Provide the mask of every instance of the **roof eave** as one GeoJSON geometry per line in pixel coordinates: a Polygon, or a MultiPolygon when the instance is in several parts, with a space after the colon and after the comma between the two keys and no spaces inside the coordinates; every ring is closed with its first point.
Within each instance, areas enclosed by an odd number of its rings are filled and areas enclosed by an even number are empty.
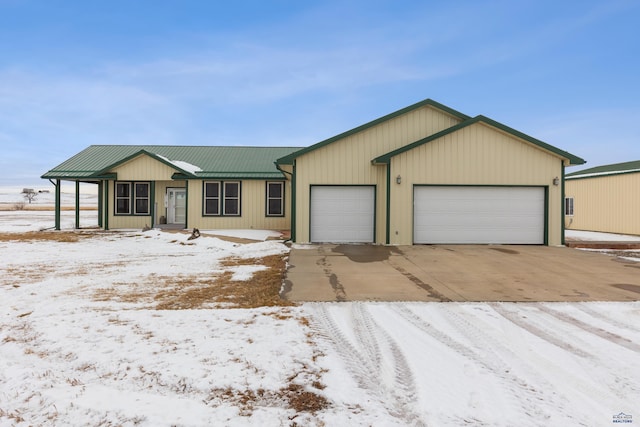
{"type": "Polygon", "coordinates": [[[407,145],[373,159],[371,164],[388,164],[391,158],[397,155],[452,133],[476,123],[484,123],[489,125],[509,134],[526,141],[556,155],[566,162],[570,165],[580,165],[587,162],[583,159],[548,144],[482,115],[478,115],[465,121],[407,145]]]}
{"type": "Polygon", "coordinates": [[[404,114],[422,107],[429,106],[433,107],[462,120],[467,120],[471,117],[435,101],[431,99],[426,99],[386,115],[330,138],[319,142],[290,154],[277,160],[276,163],[280,165],[292,165],[294,159],[304,154],[322,147],[336,141],[357,133],[404,114]]]}

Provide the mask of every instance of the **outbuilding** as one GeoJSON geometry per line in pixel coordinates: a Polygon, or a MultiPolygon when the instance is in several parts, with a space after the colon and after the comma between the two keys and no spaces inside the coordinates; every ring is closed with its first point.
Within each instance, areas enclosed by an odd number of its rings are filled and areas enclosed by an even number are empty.
{"type": "Polygon", "coordinates": [[[571,229],[626,234],[640,235],[640,218],[638,214],[640,210],[640,160],[594,167],[566,175],[565,223],[567,229],[571,229]]]}

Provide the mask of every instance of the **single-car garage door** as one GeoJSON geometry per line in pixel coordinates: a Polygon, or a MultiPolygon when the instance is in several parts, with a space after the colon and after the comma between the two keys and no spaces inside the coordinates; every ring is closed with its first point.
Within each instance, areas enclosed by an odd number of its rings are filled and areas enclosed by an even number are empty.
{"type": "Polygon", "coordinates": [[[414,191],[414,244],[543,244],[545,228],[545,189],[541,187],[439,186],[415,186],[414,191]]]}
{"type": "Polygon", "coordinates": [[[374,241],[374,223],[375,193],[374,186],[311,186],[310,238],[311,242],[327,242],[370,243],[374,241]]]}

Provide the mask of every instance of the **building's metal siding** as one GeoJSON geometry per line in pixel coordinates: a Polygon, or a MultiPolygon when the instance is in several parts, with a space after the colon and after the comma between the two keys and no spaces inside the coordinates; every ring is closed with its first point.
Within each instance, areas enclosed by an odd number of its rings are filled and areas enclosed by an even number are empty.
{"type": "Polygon", "coordinates": [[[640,235],[640,179],[640,173],[628,173],[624,174],[580,179],[566,180],[565,189],[565,197],[574,197],[574,216],[565,216],[565,227],[569,229],[640,235]]]}
{"type": "Polygon", "coordinates": [[[290,230],[290,202],[291,194],[290,181],[285,181],[285,217],[266,217],[266,180],[249,180],[241,181],[241,216],[204,216],[202,207],[203,201],[203,181],[192,179],[189,183],[188,192],[188,223],[190,228],[209,229],[256,229],[279,230],[290,230]]]}
{"type": "Polygon", "coordinates": [[[145,155],[141,155],[119,166],[111,171],[117,173],[117,179],[120,181],[148,181],[152,180],[159,181],[170,181],[176,169],[169,166],[155,159],[145,155]]]}
{"type": "Polygon", "coordinates": [[[412,244],[413,228],[413,185],[485,185],[508,186],[540,186],[549,188],[549,198],[548,215],[549,220],[548,241],[550,245],[561,245],[561,185],[553,186],[553,179],[562,177],[562,166],[561,159],[531,144],[483,124],[478,123],[393,157],[391,163],[390,244],[412,244]],[[401,184],[396,184],[396,178],[399,174],[402,178],[401,184]]]}
{"type": "Polygon", "coordinates": [[[296,158],[296,241],[301,242],[309,242],[310,198],[310,186],[322,184],[327,185],[376,185],[377,192],[376,221],[376,242],[384,244],[385,236],[386,209],[384,203],[386,199],[386,173],[383,167],[373,166],[370,161],[379,156],[457,124],[462,120],[436,109],[426,106],[396,117],[312,151],[296,158]]]}

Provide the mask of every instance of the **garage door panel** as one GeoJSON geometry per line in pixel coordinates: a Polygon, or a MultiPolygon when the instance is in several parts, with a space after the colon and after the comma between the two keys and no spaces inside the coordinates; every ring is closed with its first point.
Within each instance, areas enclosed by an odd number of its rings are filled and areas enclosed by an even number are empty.
{"type": "Polygon", "coordinates": [[[370,243],[374,241],[374,220],[375,198],[375,187],[371,186],[312,186],[311,191],[310,238],[311,242],[329,242],[370,243]]]}
{"type": "Polygon", "coordinates": [[[414,188],[414,243],[470,243],[535,244],[544,244],[544,223],[545,193],[543,187],[449,187],[428,186],[414,188]]]}

